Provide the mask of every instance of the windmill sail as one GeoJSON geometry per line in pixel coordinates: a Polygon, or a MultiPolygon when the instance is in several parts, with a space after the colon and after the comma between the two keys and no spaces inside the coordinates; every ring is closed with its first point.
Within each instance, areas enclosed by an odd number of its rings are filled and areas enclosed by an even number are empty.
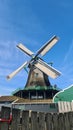
{"type": "Polygon", "coordinates": [[[35,65],[35,66],[47,75],[54,79],[55,78],[56,78],[61,75],[61,73],[52,67],[47,64],[41,60],[38,60],[35,65]]]}
{"type": "Polygon", "coordinates": [[[47,42],[46,43],[46,44],[39,49],[36,55],[37,57],[40,53],[42,57],[43,56],[56,44],[56,42],[60,39],[56,36],[53,36],[55,37],[51,37],[53,38],[51,39],[47,42]]]}
{"type": "Polygon", "coordinates": [[[26,62],[23,64],[17,69],[7,76],[7,79],[11,79],[12,78],[25,67],[28,63],[29,62],[26,62]]]}
{"type": "Polygon", "coordinates": [[[27,48],[22,44],[21,43],[16,46],[28,55],[31,56],[34,54],[34,53],[27,48]]]}

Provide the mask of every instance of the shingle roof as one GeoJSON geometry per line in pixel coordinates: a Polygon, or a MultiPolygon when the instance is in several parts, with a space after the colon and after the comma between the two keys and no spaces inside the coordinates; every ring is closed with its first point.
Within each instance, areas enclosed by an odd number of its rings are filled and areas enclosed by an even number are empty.
{"type": "Polygon", "coordinates": [[[1,96],[0,98],[0,102],[8,101],[11,102],[15,101],[15,100],[19,98],[15,96],[1,96]]]}
{"type": "Polygon", "coordinates": [[[37,100],[36,99],[34,100],[26,99],[14,96],[1,96],[0,98],[0,102],[8,102],[21,103],[51,103],[52,101],[52,99],[51,99],[37,100]]]}

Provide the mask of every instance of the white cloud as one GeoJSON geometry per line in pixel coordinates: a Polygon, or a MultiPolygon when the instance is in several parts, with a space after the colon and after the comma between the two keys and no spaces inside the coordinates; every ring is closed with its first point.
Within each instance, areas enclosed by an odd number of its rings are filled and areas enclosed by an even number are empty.
{"type": "MultiPolygon", "coordinates": [[[[64,62],[68,62],[72,57],[73,59],[73,54],[72,56],[73,52],[73,39],[72,42],[70,45],[69,49],[66,54],[64,60],[64,62]]],[[[70,62],[72,62],[71,60],[70,62]]]]}
{"type": "Polygon", "coordinates": [[[61,88],[65,88],[71,85],[72,83],[73,85],[73,40],[70,45],[69,43],[70,46],[66,54],[65,55],[65,56],[60,69],[62,74],[59,78],[55,79],[55,81],[53,79],[52,83],[55,82],[53,83],[57,82],[55,83],[61,88]]]}
{"type": "Polygon", "coordinates": [[[4,86],[0,89],[3,91],[10,92],[14,90],[13,88],[5,87],[4,86]]]}
{"type": "Polygon", "coordinates": [[[5,95],[9,95],[15,90],[13,88],[9,88],[9,87],[2,85],[4,86],[0,86],[0,95],[3,95],[1,96],[5,95]]]}
{"type": "Polygon", "coordinates": [[[0,59],[2,60],[6,60],[4,61],[8,60],[14,56],[14,53],[16,53],[15,57],[16,59],[17,51],[15,47],[16,43],[15,41],[0,41],[0,59]]]}
{"type": "MultiPolygon", "coordinates": [[[[15,41],[0,41],[0,77],[2,77],[7,78],[5,77],[20,66],[27,60],[28,60],[25,54],[21,52],[19,52],[21,51],[16,48],[17,42],[15,41]]],[[[19,73],[18,77],[19,75],[21,77],[23,74],[24,73],[19,73]]]]}
{"type": "Polygon", "coordinates": [[[73,40],[72,43],[71,43],[69,48],[65,56],[61,69],[62,71],[61,82],[63,85],[64,86],[65,84],[65,87],[69,85],[73,84],[73,59],[72,61],[73,57],[73,40]]]}

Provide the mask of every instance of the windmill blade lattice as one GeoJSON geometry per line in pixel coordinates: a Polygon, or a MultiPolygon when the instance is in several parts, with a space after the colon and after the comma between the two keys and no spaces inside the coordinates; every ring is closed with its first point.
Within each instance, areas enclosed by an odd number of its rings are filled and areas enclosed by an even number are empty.
{"type": "Polygon", "coordinates": [[[22,44],[21,43],[17,45],[17,47],[28,55],[32,57],[32,56],[34,53],[27,48],[22,44]]]}
{"type": "Polygon", "coordinates": [[[42,57],[43,56],[55,45],[58,41],[59,39],[57,36],[53,36],[47,43],[46,41],[46,44],[39,49],[36,55],[37,57],[40,53],[42,57]]]}
{"type": "Polygon", "coordinates": [[[57,70],[52,67],[41,60],[39,59],[35,64],[35,66],[47,75],[54,79],[61,75],[61,73],[57,70]]]}
{"type": "Polygon", "coordinates": [[[17,69],[7,76],[7,79],[11,79],[12,78],[24,68],[28,63],[27,61],[23,64],[17,69]]]}

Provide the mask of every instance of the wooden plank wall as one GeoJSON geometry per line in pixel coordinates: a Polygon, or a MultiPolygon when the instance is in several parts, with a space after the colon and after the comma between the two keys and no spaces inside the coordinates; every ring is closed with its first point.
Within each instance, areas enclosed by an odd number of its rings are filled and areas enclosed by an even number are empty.
{"type": "MultiPolygon", "coordinates": [[[[10,124],[7,122],[1,122],[0,120],[0,130],[73,130],[73,112],[71,111],[72,112],[56,113],[49,113],[41,112],[25,111],[21,111],[17,109],[12,109],[12,122],[10,124]]],[[[1,111],[1,115],[0,119],[3,118],[7,120],[9,119],[10,115],[11,111],[10,113],[10,108],[4,107],[2,107],[1,111]]]]}

